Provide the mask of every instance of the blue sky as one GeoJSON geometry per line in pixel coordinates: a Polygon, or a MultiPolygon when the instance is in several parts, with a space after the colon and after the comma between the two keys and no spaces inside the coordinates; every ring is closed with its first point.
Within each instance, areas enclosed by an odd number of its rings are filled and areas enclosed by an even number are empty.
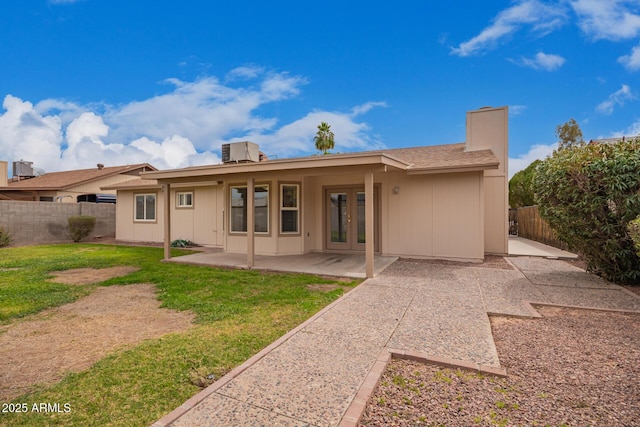
{"type": "Polygon", "coordinates": [[[256,141],[267,155],[281,158],[315,153],[313,138],[318,123],[328,120],[336,136],[336,152],[464,142],[465,112],[484,106],[510,106],[510,174],[551,153],[555,145],[554,127],[575,117],[587,139],[640,134],[640,0],[558,0],[405,2],[339,1],[311,2],[115,0],[3,0],[0,9],[0,159],[34,161],[34,166],[50,172],[75,168],[148,162],[162,169],[219,162],[221,143],[242,140],[256,141]]]}

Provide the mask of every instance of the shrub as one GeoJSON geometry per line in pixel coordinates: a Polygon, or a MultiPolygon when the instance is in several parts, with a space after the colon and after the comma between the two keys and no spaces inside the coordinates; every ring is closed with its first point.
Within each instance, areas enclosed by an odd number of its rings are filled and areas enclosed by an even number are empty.
{"type": "Polygon", "coordinates": [[[70,216],[68,219],[69,228],[71,236],[74,242],[78,242],[82,239],[90,234],[94,229],[96,221],[96,218],[92,216],[70,216]]]}
{"type": "Polygon", "coordinates": [[[6,247],[10,245],[13,241],[13,234],[6,229],[4,227],[0,226],[0,247],[6,247]]]}
{"type": "Polygon", "coordinates": [[[640,257],[640,214],[636,219],[631,221],[628,226],[630,236],[634,243],[637,255],[640,257]]]}
{"type": "Polygon", "coordinates": [[[595,144],[569,148],[557,151],[538,166],[534,182],[537,203],[541,215],[557,233],[558,237],[569,244],[571,248],[583,254],[587,263],[587,269],[609,280],[626,284],[640,284],[640,260],[628,231],[628,224],[640,214],[640,140],[630,140],[611,144],[595,144]]]}
{"type": "Polygon", "coordinates": [[[196,246],[197,245],[193,242],[189,240],[182,239],[178,239],[171,242],[171,246],[173,247],[184,248],[188,248],[196,246]]]}

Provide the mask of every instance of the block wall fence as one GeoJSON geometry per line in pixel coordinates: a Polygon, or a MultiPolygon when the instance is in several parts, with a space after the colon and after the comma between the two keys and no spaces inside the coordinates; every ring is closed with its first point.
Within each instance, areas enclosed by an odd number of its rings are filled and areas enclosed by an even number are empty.
{"type": "Polygon", "coordinates": [[[68,226],[68,217],[75,215],[86,215],[96,217],[96,225],[94,231],[85,240],[94,237],[115,237],[115,222],[116,208],[115,204],[77,203],[62,203],[23,201],[10,201],[0,200],[0,225],[13,234],[13,245],[20,245],[71,242],[68,226]]]}

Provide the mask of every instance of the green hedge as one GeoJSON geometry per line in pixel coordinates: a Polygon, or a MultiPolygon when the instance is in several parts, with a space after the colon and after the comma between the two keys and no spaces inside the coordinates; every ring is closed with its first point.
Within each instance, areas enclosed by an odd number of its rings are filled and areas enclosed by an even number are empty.
{"type": "Polygon", "coordinates": [[[534,187],[540,214],[557,233],[559,238],[568,243],[570,247],[584,255],[589,270],[611,281],[626,284],[640,284],[640,259],[629,231],[629,223],[640,215],[640,139],[608,144],[595,144],[559,150],[539,165],[535,174],[534,187]]]}

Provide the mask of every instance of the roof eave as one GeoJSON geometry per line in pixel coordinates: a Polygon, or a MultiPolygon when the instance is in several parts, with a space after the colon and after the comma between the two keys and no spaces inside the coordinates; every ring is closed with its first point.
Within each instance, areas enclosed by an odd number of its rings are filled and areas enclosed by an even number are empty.
{"type": "Polygon", "coordinates": [[[322,156],[307,158],[280,160],[255,163],[248,163],[228,165],[219,165],[151,172],[146,172],[140,175],[145,179],[169,180],[179,178],[231,175],[249,173],[272,172],[295,170],[304,170],[333,167],[372,166],[381,165],[388,166],[403,170],[407,170],[410,166],[409,164],[384,154],[360,154],[336,157],[332,156],[322,156]]]}
{"type": "Polygon", "coordinates": [[[408,175],[433,174],[452,173],[471,172],[489,170],[494,170],[499,168],[499,162],[492,162],[494,163],[479,164],[475,164],[466,166],[458,165],[436,167],[413,169],[409,169],[407,172],[408,175]]]}

